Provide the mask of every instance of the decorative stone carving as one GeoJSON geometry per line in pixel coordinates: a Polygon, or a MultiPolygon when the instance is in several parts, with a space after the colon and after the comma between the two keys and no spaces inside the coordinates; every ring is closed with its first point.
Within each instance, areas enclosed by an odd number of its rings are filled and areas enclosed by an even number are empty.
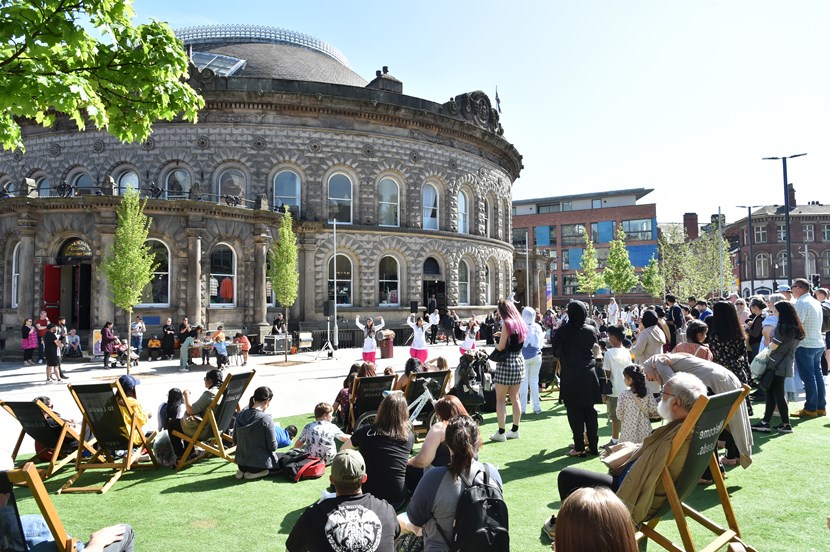
{"type": "Polygon", "coordinates": [[[422,157],[420,153],[415,151],[412,151],[409,156],[409,160],[413,163],[419,163],[422,157]]]}
{"type": "Polygon", "coordinates": [[[315,139],[309,142],[308,147],[309,151],[313,153],[318,153],[322,151],[322,145],[320,141],[315,139]]]}
{"type": "Polygon", "coordinates": [[[19,149],[15,149],[12,155],[13,159],[15,162],[19,162],[23,157],[23,152],[19,149]]]}
{"type": "Polygon", "coordinates": [[[93,152],[96,153],[102,153],[105,149],[105,145],[103,141],[103,140],[98,139],[100,140],[95,140],[93,143],[93,152]]]}
{"type": "Polygon", "coordinates": [[[450,115],[458,115],[464,120],[469,123],[502,136],[503,130],[499,120],[499,114],[497,110],[492,107],[489,97],[483,91],[474,91],[457,96],[442,106],[450,115]]]}
{"type": "Polygon", "coordinates": [[[373,157],[375,154],[375,150],[374,146],[368,144],[363,147],[362,151],[364,156],[369,157],[373,157]]]}
{"type": "Polygon", "coordinates": [[[61,153],[61,146],[56,143],[52,143],[49,147],[49,154],[53,157],[59,157],[61,153]]]}
{"type": "Polygon", "coordinates": [[[264,136],[257,136],[253,138],[252,147],[257,150],[262,150],[266,148],[267,142],[264,136]]]}
{"type": "Polygon", "coordinates": [[[153,150],[155,146],[155,143],[153,137],[149,137],[143,141],[141,145],[144,150],[149,151],[153,150]]]}
{"type": "Polygon", "coordinates": [[[196,141],[196,144],[197,148],[202,149],[207,149],[210,145],[210,141],[208,137],[206,136],[199,136],[196,141]]]}

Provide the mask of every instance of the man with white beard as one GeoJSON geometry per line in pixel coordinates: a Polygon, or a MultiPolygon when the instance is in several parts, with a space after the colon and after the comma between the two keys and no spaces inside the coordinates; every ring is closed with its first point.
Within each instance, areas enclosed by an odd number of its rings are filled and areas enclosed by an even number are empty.
{"type": "MultiPolygon", "coordinates": [[[[642,445],[636,449],[619,471],[620,475],[616,476],[570,467],[563,469],[558,476],[558,489],[561,501],[581,487],[607,487],[614,491],[629,510],[636,525],[654,515],[664,504],[666,496],[660,477],[661,470],[665,466],[673,440],[698,398],[707,394],[707,389],[701,380],[692,374],[680,372],[667,380],[661,391],[661,399],[658,405],[658,412],[666,422],[645,439],[642,445]]],[[[677,479],[683,468],[688,453],[690,440],[688,438],[670,465],[669,470],[673,480],[677,479]]],[[[555,535],[555,514],[544,525],[544,529],[552,539],[555,535]]]]}

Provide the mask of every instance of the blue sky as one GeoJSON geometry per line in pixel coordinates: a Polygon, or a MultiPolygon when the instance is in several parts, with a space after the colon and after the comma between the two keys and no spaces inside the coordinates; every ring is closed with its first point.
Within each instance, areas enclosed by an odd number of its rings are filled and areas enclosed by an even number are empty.
{"type": "Polygon", "coordinates": [[[492,96],[498,85],[505,136],[523,154],[525,168],[513,188],[514,199],[638,187],[656,190],[641,201],[657,202],[659,223],[681,221],[683,212],[696,211],[704,221],[721,206],[730,223],[746,214],[735,205],[784,203],[781,162],[761,161],[761,157],[809,153],[789,163],[789,179],[795,186],[799,203],[815,200],[830,204],[830,73],[827,68],[830,57],[830,2],[816,1],[616,1],[417,2],[363,1],[358,2],[188,1],[135,0],[139,20],[155,18],[179,27],[204,24],[251,23],[281,27],[313,35],[334,45],[346,55],[354,70],[369,81],[383,64],[404,83],[404,93],[439,102],[478,88],[492,96]]]}

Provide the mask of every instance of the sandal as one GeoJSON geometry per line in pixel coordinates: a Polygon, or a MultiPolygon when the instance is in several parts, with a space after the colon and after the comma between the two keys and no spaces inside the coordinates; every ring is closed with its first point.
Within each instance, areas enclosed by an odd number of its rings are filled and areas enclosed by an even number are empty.
{"type": "Polygon", "coordinates": [[[737,458],[728,458],[724,456],[720,458],[720,462],[724,465],[727,466],[735,466],[739,464],[739,459],[737,458]]]}
{"type": "Polygon", "coordinates": [[[579,451],[575,449],[571,449],[567,454],[567,456],[572,457],[578,457],[583,458],[587,456],[587,452],[588,451],[584,450],[579,451]]]}

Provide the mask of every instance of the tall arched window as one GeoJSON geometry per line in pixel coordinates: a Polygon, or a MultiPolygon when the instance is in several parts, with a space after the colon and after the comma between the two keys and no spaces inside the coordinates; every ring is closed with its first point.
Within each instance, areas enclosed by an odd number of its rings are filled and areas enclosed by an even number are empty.
{"type": "Polygon", "coordinates": [[[150,248],[150,253],[154,258],[157,265],[150,282],[144,289],[142,294],[140,307],[165,307],[169,306],[169,284],[170,280],[169,265],[169,260],[170,256],[168,248],[162,241],[154,239],[148,239],[146,245],[150,248]]]}
{"type": "Polygon", "coordinates": [[[335,219],[339,223],[352,224],[352,181],[346,174],[340,173],[335,173],[329,177],[328,184],[328,221],[331,222],[335,219]]]}
{"type": "Polygon", "coordinates": [[[422,193],[422,228],[428,230],[439,230],[439,197],[437,188],[432,184],[428,183],[424,185],[422,193]]]}
{"type": "Polygon", "coordinates": [[[825,250],[822,254],[822,268],[821,273],[823,278],[830,278],[830,250],[825,250]]]}
{"type": "Polygon", "coordinates": [[[218,178],[218,203],[222,203],[226,196],[231,196],[244,198],[246,189],[246,176],[240,169],[230,168],[222,171],[218,178]]]}
{"type": "Polygon", "coordinates": [[[810,279],[811,275],[817,273],[817,259],[815,251],[808,251],[808,253],[805,262],[805,273],[804,277],[810,279]]]}
{"type": "Polygon", "coordinates": [[[49,197],[51,193],[50,180],[46,177],[42,177],[37,180],[37,191],[39,197],[49,197]]]}
{"type": "Polygon", "coordinates": [[[76,195],[88,195],[92,194],[93,181],[89,174],[82,172],[75,175],[72,179],[71,184],[74,186],[76,195]]]}
{"type": "Polygon", "coordinates": [[[400,302],[399,277],[399,265],[396,259],[391,256],[385,256],[380,260],[378,272],[379,293],[379,297],[378,301],[381,306],[398,306],[400,302]]]}
{"type": "Polygon", "coordinates": [[[236,263],[235,254],[232,248],[226,244],[220,243],[213,247],[210,253],[210,267],[209,284],[210,306],[215,307],[231,307],[236,305],[236,263]]]}
{"type": "Polygon", "coordinates": [[[470,281],[469,268],[466,262],[462,260],[459,262],[458,273],[458,305],[470,305],[470,281]]]}
{"type": "Polygon", "coordinates": [[[136,171],[129,169],[118,174],[116,182],[117,187],[116,192],[119,195],[123,195],[127,189],[132,189],[138,191],[139,187],[139,177],[136,171]]]}
{"type": "Polygon", "coordinates": [[[458,201],[458,232],[464,234],[469,234],[469,203],[467,195],[464,191],[459,191],[457,199],[458,201]]]}
{"type": "Polygon", "coordinates": [[[390,178],[383,178],[378,185],[378,224],[381,226],[399,226],[399,187],[396,181],[390,178]]]}
{"type": "Polygon", "coordinates": [[[749,261],[749,256],[745,253],[743,256],[743,262],[744,280],[748,280],[752,279],[751,268],[749,261]]]}
{"type": "Polygon", "coordinates": [[[7,194],[9,197],[13,197],[17,195],[17,187],[14,183],[11,178],[3,177],[5,178],[0,178],[0,197],[5,197],[7,194]]]}
{"type": "Polygon", "coordinates": [[[439,276],[441,273],[440,266],[437,260],[429,256],[424,262],[423,267],[423,272],[425,280],[427,276],[439,276]]]}
{"type": "Polygon", "coordinates": [[[786,278],[788,275],[789,266],[788,268],[788,259],[786,251],[779,251],[776,256],[775,264],[777,264],[777,268],[774,272],[773,277],[782,277],[786,278]]]}
{"type": "Polygon", "coordinates": [[[171,171],[166,175],[164,183],[165,199],[186,199],[190,193],[192,182],[192,178],[188,170],[179,168],[171,171]]]}
{"type": "Polygon", "coordinates": [[[17,308],[19,301],[19,288],[18,290],[20,271],[20,243],[15,245],[12,255],[12,270],[11,293],[11,308],[17,308]]]}
{"type": "Polygon", "coordinates": [[[342,306],[352,306],[352,264],[350,259],[344,255],[337,255],[336,266],[334,258],[330,259],[328,269],[328,300],[336,300],[337,305],[342,306]]]}
{"type": "Polygon", "coordinates": [[[492,295],[493,283],[491,279],[492,275],[489,265],[485,265],[484,270],[485,298],[484,296],[485,304],[489,305],[493,304],[492,295]]]}
{"type": "Polygon", "coordinates": [[[274,176],[274,188],[273,193],[274,207],[277,208],[284,206],[288,206],[295,220],[300,219],[301,180],[298,174],[290,170],[283,170],[274,176]]]}
{"type": "Polygon", "coordinates": [[[485,237],[491,237],[491,203],[489,199],[485,197],[484,204],[484,221],[483,219],[484,233],[485,237]]]}
{"type": "Polygon", "coordinates": [[[756,255],[755,262],[756,267],[755,271],[756,273],[756,277],[760,279],[769,278],[770,273],[769,268],[770,268],[769,257],[766,253],[761,253],[756,255]]]}

